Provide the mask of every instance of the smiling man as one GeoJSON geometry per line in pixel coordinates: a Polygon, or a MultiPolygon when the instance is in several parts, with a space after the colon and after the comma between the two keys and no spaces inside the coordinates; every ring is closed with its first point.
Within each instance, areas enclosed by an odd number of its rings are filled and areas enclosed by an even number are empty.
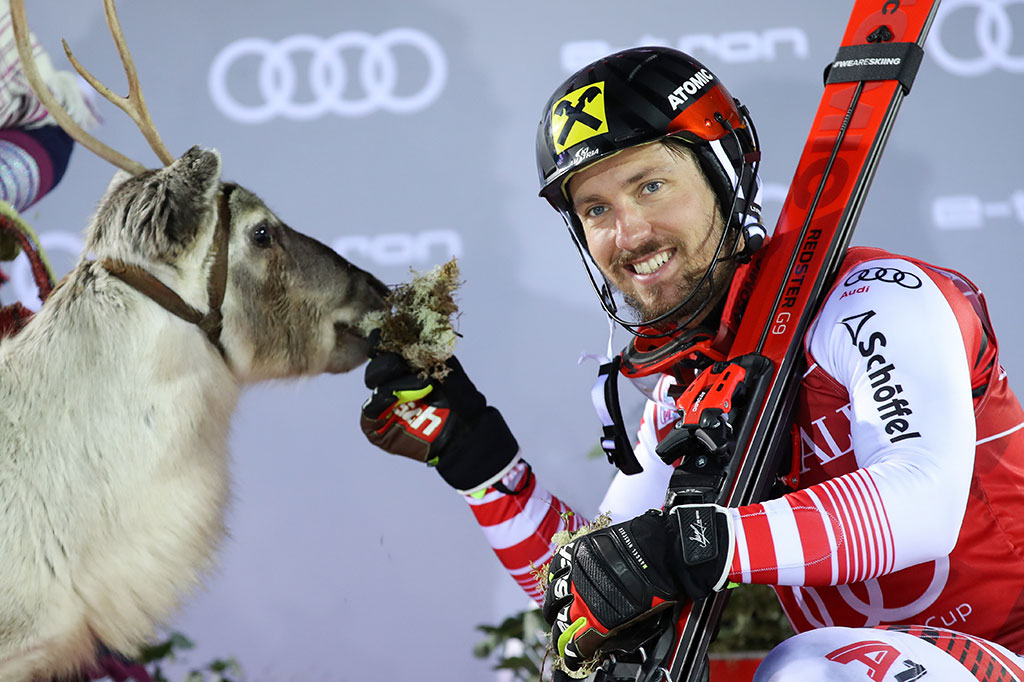
{"type": "MultiPolygon", "coordinates": [[[[568,192],[573,198],[572,209],[581,223],[591,256],[596,264],[644,320],[653,319],[668,312],[690,292],[698,289],[704,279],[708,264],[714,260],[725,229],[722,212],[708,183],[691,152],[672,137],[628,149],[613,157],[582,170],[568,181],[568,192]]],[[[722,297],[735,269],[735,261],[729,261],[716,268],[710,281],[714,294],[710,303],[714,304],[722,297]]],[[[703,302],[692,298],[678,313],[694,316],[693,323],[698,324],[703,316],[696,313],[703,302]]]]}
{"type": "Polygon", "coordinates": [[[445,382],[419,381],[397,357],[381,353],[366,369],[372,396],[363,407],[363,429],[387,450],[431,462],[448,483],[465,495],[490,544],[519,585],[542,604],[559,655],[572,671],[606,652],[633,648],[651,634],[656,614],[683,600],[700,599],[733,583],[772,584],[797,635],[777,646],[758,670],[758,681],[941,679],[945,680],[1024,679],[1024,531],[1024,414],[1000,366],[995,335],[979,291],[962,274],[878,249],[851,248],[803,343],[805,361],[792,424],[800,479],[789,491],[763,503],[728,509],[713,505],[684,505],[661,510],[674,462],[663,462],[655,452],[680,415],[665,397],[693,380],[694,335],[707,339],[701,362],[727,357],[763,255],[757,170],[761,150],[749,115],[705,66],[675,50],[653,47],[618,52],[583,68],[558,87],[544,108],[536,142],[541,194],[563,215],[607,315],[638,337],[621,355],[651,392],[633,451],[642,471],[619,472],[600,506],[615,522],[555,550],[550,536],[583,521],[539,484],[499,413],[487,404],[455,360],[445,382]],[[402,402],[442,418],[427,434],[402,402]],[[550,584],[542,591],[530,569],[546,564],[550,584]]]}

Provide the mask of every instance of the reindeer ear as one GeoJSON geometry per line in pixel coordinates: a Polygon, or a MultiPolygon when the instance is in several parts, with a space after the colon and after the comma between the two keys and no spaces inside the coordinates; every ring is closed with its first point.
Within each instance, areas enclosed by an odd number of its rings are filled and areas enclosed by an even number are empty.
{"type": "Polygon", "coordinates": [[[209,224],[216,205],[215,199],[220,183],[221,161],[219,152],[192,147],[181,157],[165,168],[138,176],[125,184],[125,193],[128,197],[124,218],[124,232],[131,235],[137,247],[146,257],[166,261],[174,261],[190,248],[204,226],[209,224]]]}
{"type": "Polygon", "coordinates": [[[215,150],[204,150],[194,146],[169,166],[158,173],[160,190],[154,198],[164,204],[151,213],[154,218],[163,218],[162,225],[153,225],[155,229],[163,233],[170,244],[189,245],[196,237],[201,228],[209,219],[215,204],[214,200],[220,185],[221,157],[215,150]]]}
{"type": "Polygon", "coordinates": [[[203,228],[211,224],[220,185],[221,160],[218,152],[194,147],[166,168],[131,176],[122,172],[115,175],[90,225],[88,246],[98,252],[108,249],[120,251],[126,248],[148,259],[174,262],[190,248],[203,228]]]}

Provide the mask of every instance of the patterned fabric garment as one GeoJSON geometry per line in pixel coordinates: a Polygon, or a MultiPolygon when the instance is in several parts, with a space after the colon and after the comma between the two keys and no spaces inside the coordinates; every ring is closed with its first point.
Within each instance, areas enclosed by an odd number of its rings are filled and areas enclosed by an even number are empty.
{"type": "Polygon", "coordinates": [[[801,490],[784,498],[737,511],[747,538],[741,538],[734,573],[744,581],[776,584],[785,610],[798,631],[829,625],[864,626],[899,623],[949,627],[996,641],[1015,651],[1024,651],[1024,523],[1019,512],[1024,500],[1024,414],[999,364],[997,344],[981,297],[962,275],[907,259],[878,258],[878,252],[857,249],[848,257],[843,273],[807,338],[807,364],[797,414],[801,490]]]}
{"type": "MultiPolygon", "coordinates": [[[[943,627],[1002,645],[1012,651],[1024,651],[1024,521],[1024,415],[999,364],[997,344],[980,293],[960,274],[875,250],[850,249],[839,278],[805,340],[807,367],[800,392],[795,437],[800,475],[799,489],[778,499],[731,510],[738,530],[730,578],[737,582],[774,584],[789,620],[798,633],[836,625],[857,628],[885,625],[943,627]]],[[[486,491],[487,504],[503,511],[485,524],[488,539],[511,571],[544,564],[552,551],[544,538],[566,506],[535,482],[531,480],[520,495],[510,496],[492,488],[486,491]]],[[[635,476],[617,475],[599,508],[618,522],[662,505],[671,469],[654,455],[654,448],[674,422],[675,413],[651,401],[646,407],[635,452],[645,471],[635,476]]],[[[520,571],[517,579],[534,599],[538,595],[520,571]]]]}
{"type": "MultiPolygon", "coordinates": [[[[72,139],[57,127],[55,120],[33,92],[20,61],[14,38],[8,0],[0,0],[0,200],[6,201],[19,211],[23,211],[41,198],[60,181],[68,162],[72,146],[72,139]]],[[[43,81],[74,122],[85,129],[95,127],[98,119],[88,98],[80,86],[78,77],[72,72],[54,69],[50,59],[33,34],[31,45],[37,69],[43,81]]]]}
{"type": "Polygon", "coordinates": [[[25,130],[0,130],[0,200],[6,201],[18,211],[23,211],[47,194],[62,178],[67,166],[73,144],[72,139],[56,126],[49,125],[25,130]]]}
{"type": "Polygon", "coordinates": [[[538,584],[537,571],[547,565],[553,554],[552,536],[557,532],[566,530],[575,531],[582,527],[587,520],[575,514],[562,502],[539,485],[529,466],[521,459],[501,481],[502,487],[517,494],[509,494],[490,486],[483,495],[466,497],[485,536],[505,568],[530,598],[541,604],[544,593],[538,584]]]}
{"type": "MultiPolygon", "coordinates": [[[[0,129],[15,128],[29,128],[54,124],[54,120],[32,91],[19,59],[12,27],[8,0],[0,0],[0,129]]],[[[87,129],[93,127],[98,120],[89,100],[80,86],[77,75],[69,71],[57,70],[35,36],[30,35],[31,46],[38,71],[50,90],[75,122],[87,129]]]]}

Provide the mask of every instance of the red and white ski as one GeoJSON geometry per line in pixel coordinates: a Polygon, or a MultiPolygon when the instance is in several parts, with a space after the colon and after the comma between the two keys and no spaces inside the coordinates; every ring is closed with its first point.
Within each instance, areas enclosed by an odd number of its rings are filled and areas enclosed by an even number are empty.
{"type": "MultiPolygon", "coordinates": [[[[772,239],[760,256],[760,269],[730,353],[732,360],[707,368],[697,390],[684,392],[677,405],[682,416],[676,430],[657,447],[665,461],[673,461],[673,448],[682,455],[692,444],[695,430],[702,428],[702,448],[711,437],[721,439],[721,449],[703,457],[686,456],[672,477],[665,508],[688,502],[710,502],[735,507],[764,500],[778,477],[790,431],[790,415],[798,386],[803,336],[835,278],[896,115],[920,64],[924,42],[940,0],[856,0],[837,56],[828,69],[825,89],[772,239]]],[[[705,656],[728,597],[726,591],[682,608],[657,640],[645,647],[645,659],[635,679],[645,682],[697,682],[702,679],[705,656]]],[[[604,679],[617,679],[614,662],[603,671],[604,679]]]]}

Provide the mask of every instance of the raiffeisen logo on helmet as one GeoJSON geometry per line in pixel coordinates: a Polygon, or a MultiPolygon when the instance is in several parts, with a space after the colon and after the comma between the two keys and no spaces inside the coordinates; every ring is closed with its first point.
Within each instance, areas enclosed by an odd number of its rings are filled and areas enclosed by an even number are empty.
{"type": "Polygon", "coordinates": [[[608,126],[605,112],[604,95],[604,80],[582,87],[567,94],[553,104],[551,124],[551,133],[555,151],[559,153],[576,144],[600,134],[608,132],[608,126]]]}
{"type": "Polygon", "coordinates": [[[677,110],[689,100],[689,97],[695,95],[703,89],[710,83],[714,81],[715,77],[705,68],[695,74],[689,78],[682,84],[669,94],[667,99],[673,110],[677,110]]]}

